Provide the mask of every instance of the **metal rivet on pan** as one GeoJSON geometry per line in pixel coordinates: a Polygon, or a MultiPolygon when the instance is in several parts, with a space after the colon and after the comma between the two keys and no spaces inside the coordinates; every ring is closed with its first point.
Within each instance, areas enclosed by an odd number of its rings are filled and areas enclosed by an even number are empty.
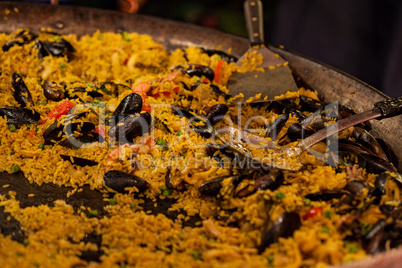
{"type": "Polygon", "coordinates": [[[59,21],[55,23],[55,27],[59,29],[63,29],[65,26],[63,22],[61,21],[59,21]]]}
{"type": "Polygon", "coordinates": [[[255,2],[250,2],[250,6],[255,6],[255,2]]]}
{"type": "Polygon", "coordinates": [[[254,33],[253,35],[254,37],[258,37],[260,35],[258,33],[254,33]]]}

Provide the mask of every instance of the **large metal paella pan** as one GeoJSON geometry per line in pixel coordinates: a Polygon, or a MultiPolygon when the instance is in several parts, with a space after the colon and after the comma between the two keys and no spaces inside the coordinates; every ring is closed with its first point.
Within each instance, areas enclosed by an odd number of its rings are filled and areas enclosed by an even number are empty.
{"type": "MultiPolygon", "coordinates": [[[[136,32],[149,35],[169,49],[181,48],[192,45],[209,49],[214,49],[220,45],[223,51],[231,48],[234,56],[241,56],[247,49],[249,44],[246,39],[209,29],[187,24],[139,15],[126,14],[113,11],[84,8],[46,5],[33,5],[2,2],[0,6],[0,32],[10,33],[20,28],[29,28],[37,32],[43,27],[49,27],[61,34],[73,33],[78,35],[91,34],[99,30],[103,32],[136,32]]],[[[388,97],[378,90],[359,80],[331,67],[295,53],[274,47],[269,47],[275,52],[288,61],[291,68],[300,83],[312,89],[317,90],[320,97],[326,102],[338,101],[342,104],[355,108],[359,111],[369,110],[375,102],[383,100],[388,97]]],[[[28,184],[21,174],[0,174],[0,181],[6,182],[23,193],[35,193],[38,204],[45,202],[50,203],[59,198],[65,198],[67,191],[51,185],[39,186],[28,184]]],[[[402,172],[402,145],[400,141],[402,136],[402,118],[401,116],[379,121],[373,121],[372,126],[374,135],[381,137],[393,148],[399,160],[398,170],[402,172]]],[[[402,250],[394,250],[359,263],[353,264],[349,267],[373,267],[377,266],[392,267],[399,267],[402,256],[402,250]]],[[[71,198],[70,203],[79,206],[84,203],[96,208],[101,204],[102,196],[95,193],[86,188],[82,193],[78,193],[71,198]]],[[[0,232],[7,234],[18,233],[18,227],[15,222],[7,222],[4,213],[0,209],[0,232]]],[[[35,201],[22,198],[21,203],[27,205],[36,205],[35,201]]],[[[5,189],[0,189],[0,194],[6,193],[5,189]]]]}

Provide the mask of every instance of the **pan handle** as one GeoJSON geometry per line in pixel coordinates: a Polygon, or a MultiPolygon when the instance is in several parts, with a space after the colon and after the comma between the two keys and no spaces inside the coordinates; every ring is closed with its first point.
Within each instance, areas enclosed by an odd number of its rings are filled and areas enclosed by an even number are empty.
{"type": "Polygon", "coordinates": [[[265,45],[264,42],[263,21],[262,2],[259,0],[246,0],[244,3],[244,9],[247,29],[248,31],[250,44],[253,46],[258,45],[265,45]]]}

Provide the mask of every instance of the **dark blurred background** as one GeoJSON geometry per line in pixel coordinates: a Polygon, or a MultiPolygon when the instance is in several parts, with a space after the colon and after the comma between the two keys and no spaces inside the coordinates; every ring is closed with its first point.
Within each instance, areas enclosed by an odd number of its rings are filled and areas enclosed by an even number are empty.
{"type": "MultiPolygon", "coordinates": [[[[383,91],[391,97],[402,96],[402,0],[396,0],[263,0],[264,12],[265,38],[266,42],[275,45],[284,45],[287,49],[298,52],[328,64],[346,72],[383,91]]],[[[20,0],[20,2],[51,3],[62,5],[76,5],[119,10],[123,12],[139,13],[196,24],[217,29],[224,32],[246,37],[247,33],[244,20],[242,0],[136,0],[110,0],[106,1],[92,0],[20,0]]]]}

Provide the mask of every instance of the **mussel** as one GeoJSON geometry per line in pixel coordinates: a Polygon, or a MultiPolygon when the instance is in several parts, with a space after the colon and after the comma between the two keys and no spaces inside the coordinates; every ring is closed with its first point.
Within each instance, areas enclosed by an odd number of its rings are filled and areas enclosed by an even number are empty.
{"type": "Polygon", "coordinates": [[[128,187],[136,187],[140,192],[144,192],[149,186],[149,183],[137,176],[120,171],[115,170],[111,170],[111,171],[106,172],[104,176],[104,181],[105,185],[118,192],[123,193],[127,192],[126,189],[128,187]]]}
{"type": "Polygon", "coordinates": [[[34,106],[33,100],[31,95],[28,89],[21,76],[17,73],[13,73],[12,78],[12,86],[14,90],[13,95],[15,99],[22,107],[26,107],[29,102],[30,106],[34,106]]]}
{"type": "Polygon", "coordinates": [[[210,67],[198,64],[186,64],[184,65],[177,65],[172,67],[171,69],[172,71],[177,70],[182,70],[182,72],[189,75],[190,76],[197,76],[199,77],[204,76],[211,81],[215,80],[214,79],[214,72],[210,67]]]}
{"type": "Polygon", "coordinates": [[[12,124],[33,124],[39,121],[40,119],[40,114],[34,110],[21,107],[0,107],[0,116],[6,116],[7,120],[7,123],[12,124]]]}
{"type": "Polygon", "coordinates": [[[38,37],[37,36],[29,30],[22,30],[13,38],[15,39],[6,43],[2,46],[2,50],[5,52],[15,45],[22,46],[29,43],[38,37]]]}
{"type": "Polygon", "coordinates": [[[48,100],[59,101],[65,98],[65,90],[66,86],[65,83],[56,83],[46,80],[45,80],[42,85],[43,91],[44,89],[44,94],[45,96],[48,100]]]}
{"type": "Polygon", "coordinates": [[[140,114],[139,116],[133,115],[129,115],[127,116],[117,124],[111,128],[110,127],[109,134],[110,137],[116,137],[120,143],[132,143],[132,140],[136,137],[141,136],[146,133],[150,132],[151,116],[149,113],[145,112],[140,114]]]}
{"type": "Polygon", "coordinates": [[[272,225],[265,228],[262,234],[261,244],[259,248],[259,253],[263,252],[265,248],[266,248],[273,243],[277,242],[280,237],[286,238],[292,236],[294,232],[300,228],[301,224],[300,216],[295,212],[285,212],[278,217],[272,224],[272,225]]]}

